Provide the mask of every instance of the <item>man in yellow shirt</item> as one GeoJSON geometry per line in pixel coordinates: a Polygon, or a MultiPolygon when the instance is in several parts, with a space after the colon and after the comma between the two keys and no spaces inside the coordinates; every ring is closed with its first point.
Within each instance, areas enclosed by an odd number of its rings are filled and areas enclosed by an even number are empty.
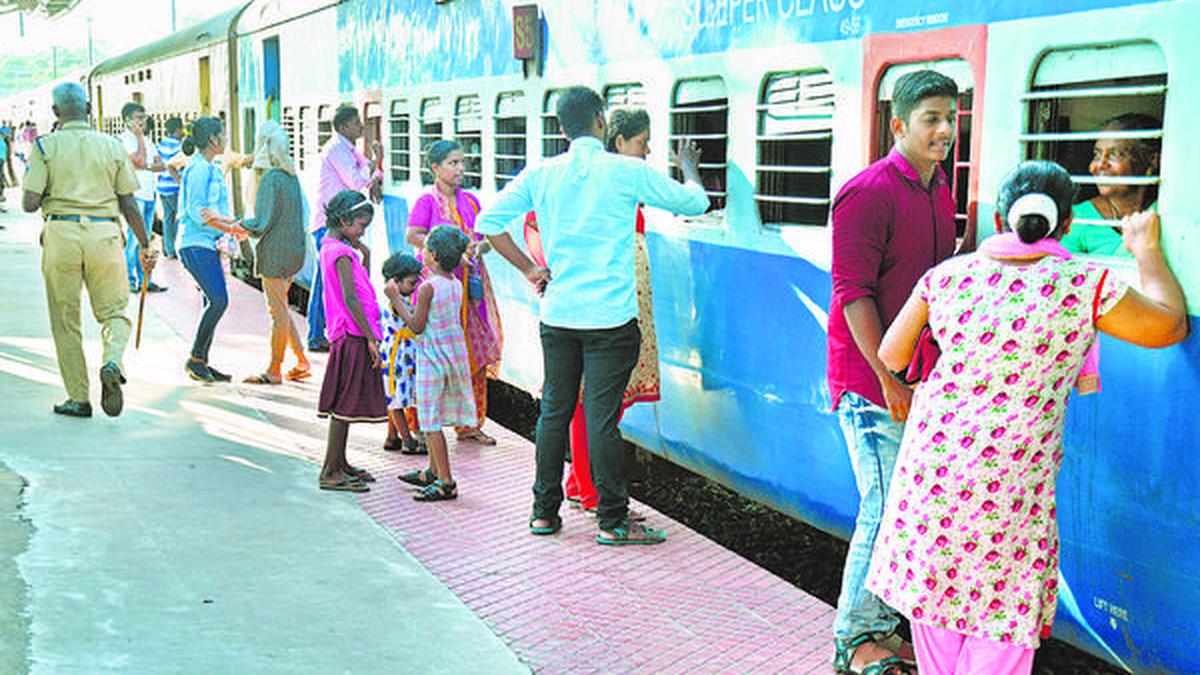
{"type": "Polygon", "coordinates": [[[124,232],[117,217],[123,215],[141,246],[140,261],[147,274],[154,268],[154,258],[143,219],[132,195],[139,186],[128,155],[118,140],[92,131],[87,123],[90,109],[85,90],[78,83],[68,82],[53,88],[53,109],[59,121],[59,130],[35,141],[29,153],[22,205],[26,212],[42,211],[45,222],[41,237],[43,252],[42,262],[51,326],[60,371],[69,399],[53,408],[55,413],[75,417],[90,417],[89,381],[82,345],[80,321],[82,287],[86,285],[94,316],[102,328],[103,356],[101,406],[107,415],[117,416],[124,406],[121,386],[125,381],[120,363],[132,327],[126,315],[129,294],[124,253],[124,232]]]}

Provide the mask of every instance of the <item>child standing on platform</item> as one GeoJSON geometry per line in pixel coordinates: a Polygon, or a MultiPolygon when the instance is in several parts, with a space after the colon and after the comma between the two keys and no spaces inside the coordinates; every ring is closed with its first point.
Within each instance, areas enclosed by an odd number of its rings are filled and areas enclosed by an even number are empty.
{"type": "Polygon", "coordinates": [[[424,488],[413,498],[419,501],[436,501],[454,499],[459,495],[450,469],[446,439],[442,429],[447,426],[469,426],[475,422],[476,412],[471,381],[471,366],[463,328],[463,286],[452,274],[460,264],[466,263],[469,240],[462,231],[450,226],[437,226],[426,239],[426,263],[434,273],[419,287],[414,315],[409,326],[419,337],[417,343],[417,406],[420,429],[425,433],[430,455],[430,468],[401,475],[400,480],[424,488]]]}
{"type": "Polygon", "coordinates": [[[382,361],[377,342],[381,337],[380,314],[375,291],[369,280],[369,252],[361,238],[373,215],[373,209],[367,197],[357,192],[347,190],[339,193],[325,207],[327,230],[319,255],[320,273],[329,281],[323,294],[327,336],[332,344],[318,405],[318,415],[330,419],[326,455],[319,482],[321,489],[360,492],[369,491],[367,483],[375,480],[366,470],[351,466],[346,459],[346,444],[350,422],[383,422],[387,420],[386,401],[379,373],[382,361]]]}
{"type": "Polygon", "coordinates": [[[427,454],[426,445],[411,434],[404,410],[415,406],[416,336],[408,326],[413,317],[413,308],[410,300],[420,281],[422,265],[413,255],[396,253],[384,262],[382,269],[385,280],[384,293],[390,303],[383,316],[384,346],[383,350],[384,366],[383,376],[388,412],[387,437],[383,449],[409,455],[427,454]]]}

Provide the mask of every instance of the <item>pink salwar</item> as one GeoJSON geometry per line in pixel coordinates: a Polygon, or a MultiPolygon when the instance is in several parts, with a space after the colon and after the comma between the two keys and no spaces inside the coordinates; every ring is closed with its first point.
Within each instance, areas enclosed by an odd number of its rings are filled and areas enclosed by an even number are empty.
{"type": "Polygon", "coordinates": [[[923,675],[1025,675],[1031,673],[1035,650],[980,637],[967,636],[951,630],[913,621],[911,626],[919,673],[923,675]]]}

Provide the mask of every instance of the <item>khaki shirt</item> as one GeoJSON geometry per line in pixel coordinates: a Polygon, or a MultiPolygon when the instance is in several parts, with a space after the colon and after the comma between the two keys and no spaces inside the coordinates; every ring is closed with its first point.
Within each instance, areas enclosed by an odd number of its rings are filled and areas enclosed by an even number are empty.
{"type": "Polygon", "coordinates": [[[58,132],[41,137],[29,148],[27,172],[23,182],[23,190],[43,195],[42,212],[46,218],[57,215],[80,215],[115,218],[120,216],[117,195],[132,195],[139,186],[131,161],[120,141],[115,138],[92,131],[84,120],[67,122],[58,132]]]}

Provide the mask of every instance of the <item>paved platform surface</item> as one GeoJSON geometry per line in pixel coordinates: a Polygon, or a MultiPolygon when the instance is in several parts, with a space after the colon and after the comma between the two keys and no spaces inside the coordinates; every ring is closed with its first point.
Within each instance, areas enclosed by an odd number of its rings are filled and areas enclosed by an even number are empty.
{"type": "MultiPolygon", "coordinates": [[[[325,427],[313,414],[320,375],[312,382],[264,388],[237,384],[202,387],[185,381],[181,369],[201,301],[181,268],[167,260],[154,278],[171,290],[149,298],[146,343],[127,359],[133,408],[116,423],[102,418],[84,422],[49,419],[48,408],[62,396],[53,362],[31,234],[11,227],[0,239],[0,293],[21,294],[22,319],[0,317],[0,387],[21,386],[28,390],[19,421],[0,411],[0,439],[70,422],[77,439],[64,444],[64,435],[17,452],[0,442],[0,459],[21,475],[42,470],[32,456],[57,467],[55,488],[75,491],[63,450],[85,455],[108,489],[95,488],[75,511],[102,511],[89,526],[119,528],[122,545],[110,547],[113,558],[139,558],[128,541],[178,536],[182,528],[226,528],[219,521],[251,518],[218,545],[198,544],[158,561],[160,583],[180,585],[180,572],[204,560],[205,580],[222,589],[223,602],[191,608],[184,584],[166,616],[193,625],[216,606],[269,604],[253,613],[258,631],[230,612],[204,625],[237,647],[286,654],[273,664],[323,672],[496,671],[522,664],[538,672],[827,672],[833,609],[713,542],[643,505],[652,525],[668,529],[669,541],[661,546],[612,548],[594,544],[595,524],[580,512],[564,508],[564,530],[552,538],[527,534],[533,466],[532,444],[492,423],[487,430],[501,441],[495,448],[451,442],[452,462],[462,497],[452,502],[419,505],[394,475],[423,466],[422,461],[381,451],[382,425],[357,425],[351,432],[350,460],[371,469],[380,480],[369,493],[356,497],[317,492],[315,463],[322,456],[325,427]],[[325,591],[316,607],[345,611],[346,619],[317,621],[327,634],[304,642],[290,630],[315,619],[276,595],[306,597],[325,591]],[[309,644],[314,655],[337,628],[353,648],[338,666],[318,669],[308,653],[288,660],[286,646],[309,644]],[[324,533],[370,517],[378,528],[333,539],[324,533]],[[409,625],[425,616],[457,625],[460,634],[409,625]],[[353,570],[307,572],[312,578],[296,579],[306,565],[353,563],[353,570]],[[382,669],[358,657],[390,647],[395,657],[382,669]],[[166,494],[135,508],[147,479],[166,494]],[[382,532],[391,535],[375,549],[362,550],[382,532]],[[130,443],[129,456],[113,457],[114,449],[130,443]],[[473,616],[459,619],[464,604],[473,616]]],[[[231,306],[218,331],[211,362],[239,377],[261,370],[266,358],[267,314],[259,293],[231,280],[231,306]]],[[[108,578],[81,578],[71,583],[82,595],[104,597],[108,578]]],[[[38,587],[51,580],[35,575],[29,582],[35,638],[39,633],[38,587]]],[[[38,518],[50,529],[70,510],[61,505],[38,518]]],[[[96,645],[128,640],[103,627],[94,631],[96,645]]],[[[36,511],[41,485],[26,491],[26,512],[36,511]]],[[[47,651],[34,639],[29,660],[36,665],[47,651]]],[[[124,658],[151,658],[127,643],[124,658]]],[[[38,528],[23,562],[45,536],[38,528]]],[[[141,596],[125,600],[156,604],[157,598],[141,596]]],[[[70,564],[75,571],[91,563],[80,558],[70,564]]],[[[22,573],[38,571],[35,565],[21,564],[22,573]]],[[[268,662],[242,662],[247,669],[268,662]]]]}

